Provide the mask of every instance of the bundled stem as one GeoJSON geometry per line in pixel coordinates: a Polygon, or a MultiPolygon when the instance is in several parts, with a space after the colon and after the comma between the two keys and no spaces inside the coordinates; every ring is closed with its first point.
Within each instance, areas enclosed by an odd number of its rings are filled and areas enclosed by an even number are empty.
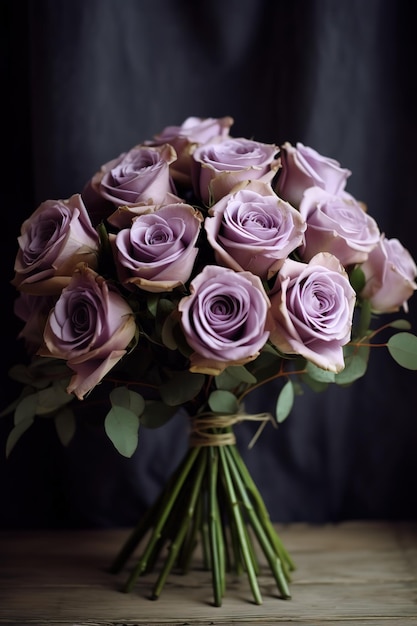
{"type": "Polygon", "coordinates": [[[263,603],[258,581],[259,565],[257,556],[261,550],[275,579],[281,598],[290,598],[288,585],[294,565],[278,536],[271,522],[264,502],[236,446],[230,436],[230,428],[211,428],[209,444],[191,446],[183,461],[163,490],[160,496],[139,522],[117,556],[111,568],[112,572],[120,572],[143,539],[145,545],[123,588],[124,592],[130,592],[141,576],[151,571],[158,563],[160,571],[152,591],[152,599],[158,599],[168,577],[174,569],[182,573],[188,570],[194,552],[200,537],[203,552],[204,566],[211,571],[214,606],[221,606],[226,589],[226,572],[233,568],[237,574],[246,573],[254,600],[258,604],[263,603]]]}

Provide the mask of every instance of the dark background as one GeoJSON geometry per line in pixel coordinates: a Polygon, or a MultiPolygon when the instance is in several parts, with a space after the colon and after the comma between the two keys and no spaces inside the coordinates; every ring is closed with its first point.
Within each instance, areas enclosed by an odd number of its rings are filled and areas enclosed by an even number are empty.
{"type": "MultiPolygon", "coordinates": [[[[0,407],[13,399],[17,390],[7,379],[7,369],[25,355],[15,338],[20,327],[13,313],[14,288],[10,287],[19,225],[45,199],[66,197],[80,190],[101,164],[171,124],[180,124],[189,115],[216,117],[230,115],[236,120],[231,134],[273,143],[301,141],[353,171],[346,190],[365,202],[387,237],[398,237],[417,260],[416,160],[416,25],[412,2],[393,0],[272,0],[214,0],[198,2],[159,0],[38,0],[31,2],[1,2],[3,146],[1,198],[1,382],[0,407]]],[[[400,369],[382,348],[372,353],[368,375],[348,389],[332,389],[324,395],[305,393],[286,422],[275,431],[269,425],[252,451],[245,446],[256,428],[248,423],[236,427],[243,453],[275,521],[335,522],[355,518],[416,518],[417,434],[417,373],[400,369]]],[[[11,417],[0,418],[0,524],[1,528],[132,525],[186,448],[185,421],[180,415],[161,430],[141,432],[139,450],[130,461],[119,456],[103,432],[100,414],[80,417],[76,437],[67,449],[60,447],[51,422],[43,419],[26,433],[6,462],[4,455],[5,440],[12,425],[11,417]]],[[[274,411],[274,389],[269,388],[254,397],[248,409],[274,411]]],[[[417,331],[417,294],[411,302],[409,317],[417,331]]]]}

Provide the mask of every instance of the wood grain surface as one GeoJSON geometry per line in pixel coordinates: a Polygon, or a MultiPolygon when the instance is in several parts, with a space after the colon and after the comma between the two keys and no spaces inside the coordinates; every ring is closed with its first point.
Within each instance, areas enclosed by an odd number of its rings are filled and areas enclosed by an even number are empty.
{"type": "Polygon", "coordinates": [[[417,522],[350,522],[315,526],[300,524],[276,527],[297,566],[290,587],[293,596],[288,600],[280,599],[273,579],[266,566],[262,565],[259,582],[263,598],[262,605],[255,605],[245,575],[238,577],[232,573],[228,576],[226,594],[221,607],[213,607],[210,572],[204,570],[198,554],[188,575],[171,574],[159,599],[154,602],[148,598],[157,572],[141,577],[133,591],[127,594],[120,591],[129,569],[115,575],[108,573],[108,567],[130,530],[22,531],[0,531],[0,624],[12,626],[40,625],[105,626],[174,624],[184,626],[204,624],[274,624],[371,626],[395,624],[408,626],[417,623],[417,522]]]}

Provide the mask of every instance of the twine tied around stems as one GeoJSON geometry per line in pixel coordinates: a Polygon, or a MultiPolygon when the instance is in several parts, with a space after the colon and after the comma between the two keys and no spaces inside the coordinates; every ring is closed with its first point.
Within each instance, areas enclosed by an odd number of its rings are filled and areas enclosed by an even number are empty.
{"type": "Polygon", "coordinates": [[[262,422],[248,446],[249,449],[252,448],[262,431],[267,422],[270,420],[275,427],[277,425],[271,414],[267,412],[252,414],[242,412],[234,414],[224,414],[204,413],[197,415],[191,417],[191,430],[189,440],[190,447],[213,446],[220,446],[235,445],[236,439],[232,427],[236,424],[245,421],[255,421],[262,422]]]}

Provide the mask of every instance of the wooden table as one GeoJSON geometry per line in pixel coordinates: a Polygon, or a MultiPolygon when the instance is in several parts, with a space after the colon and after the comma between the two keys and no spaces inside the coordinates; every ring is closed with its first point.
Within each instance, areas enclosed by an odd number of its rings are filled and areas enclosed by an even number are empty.
{"type": "Polygon", "coordinates": [[[130,594],[121,593],[120,588],[126,577],[126,571],[116,575],[108,574],[107,567],[128,534],[127,530],[40,531],[0,531],[0,624],[24,626],[35,624],[46,626],[89,626],[175,624],[179,626],[205,624],[294,624],[331,626],[344,623],[350,626],[405,625],[417,624],[417,522],[398,523],[350,522],[336,525],[309,526],[302,524],[277,527],[281,536],[297,565],[291,585],[292,598],[286,601],[279,598],[274,581],[266,568],[261,573],[259,580],[263,598],[263,605],[255,605],[245,576],[239,578],[232,574],[228,577],[226,596],[221,607],[213,607],[210,573],[203,570],[197,559],[188,575],[171,574],[159,600],[148,600],[153,574],[139,578],[139,583],[130,594]]]}

